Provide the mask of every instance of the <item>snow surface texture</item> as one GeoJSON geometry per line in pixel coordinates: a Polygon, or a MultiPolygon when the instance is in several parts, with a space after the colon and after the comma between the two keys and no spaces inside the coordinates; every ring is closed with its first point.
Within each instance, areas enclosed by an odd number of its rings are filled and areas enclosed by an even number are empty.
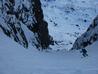
{"type": "Polygon", "coordinates": [[[33,47],[31,47],[27,50],[25,49],[20,45],[16,43],[9,38],[4,35],[4,34],[0,32],[0,74],[98,74],[98,48],[97,50],[98,46],[98,42],[97,42],[92,45],[86,48],[90,51],[88,51],[89,56],[85,58],[81,58],[82,55],[78,52],[80,51],[75,51],[75,50],[68,52],[67,50],[66,52],[64,51],[57,52],[53,51],[49,52],[45,53],[47,52],[39,52],[35,49],[36,50],[32,49],[34,50],[30,49],[33,47]]]}
{"type": "Polygon", "coordinates": [[[91,22],[98,13],[98,0],[40,0],[42,1],[42,5],[44,6],[42,6],[44,14],[45,18],[44,16],[45,19],[48,23],[50,35],[53,36],[54,40],[57,41],[57,45],[53,46],[50,46],[54,49],[56,49],[56,47],[59,49],[65,49],[69,50],[73,45],[76,39],[84,33],[87,29],[91,23],[91,22]]]}

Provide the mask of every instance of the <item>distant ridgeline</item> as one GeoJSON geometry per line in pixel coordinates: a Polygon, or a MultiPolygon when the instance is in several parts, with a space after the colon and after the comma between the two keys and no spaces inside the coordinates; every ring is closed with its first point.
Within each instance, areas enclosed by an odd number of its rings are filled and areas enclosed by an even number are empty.
{"type": "Polygon", "coordinates": [[[95,18],[92,23],[84,34],[83,34],[78,38],[77,39],[74,44],[72,49],[80,49],[84,48],[89,45],[90,45],[96,41],[98,40],[98,16],[96,17],[95,18]]]}
{"type": "Polygon", "coordinates": [[[46,49],[51,43],[52,41],[53,43],[51,36],[49,34],[48,29],[48,25],[46,21],[44,19],[43,12],[41,8],[41,4],[40,0],[0,0],[0,27],[5,34],[16,41],[17,42],[22,45],[26,48],[28,47],[29,43],[31,43],[31,44],[36,46],[38,48],[46,49]]]}

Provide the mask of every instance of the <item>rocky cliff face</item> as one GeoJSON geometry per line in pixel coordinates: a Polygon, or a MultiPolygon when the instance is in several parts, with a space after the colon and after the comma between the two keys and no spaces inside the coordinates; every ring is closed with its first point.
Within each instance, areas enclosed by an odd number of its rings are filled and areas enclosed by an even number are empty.
{"type": "Polygon", "coordinates": [[[28,47],[29,43],[33,43],[31,44],[34,45],[38,48],[40,47],[44,49],[48,47],[51,42],[50,37],[48,30],[48,25],[46,21],[44,21],[43,10],[42,12],[40,0],[0,0],[0,27],[5,34],[16,41],[17,42],[22,45],[26,48],[28,47]]]}
{"type": "Polygon", "coordinates": [[[80,49],[84,48],[89,45],[90,45],[96,41],[98,40],[98,16],[96,17],[95,18],[92,23],[84,34],[77,39],[74,44],[72,49],[80,49]]]}

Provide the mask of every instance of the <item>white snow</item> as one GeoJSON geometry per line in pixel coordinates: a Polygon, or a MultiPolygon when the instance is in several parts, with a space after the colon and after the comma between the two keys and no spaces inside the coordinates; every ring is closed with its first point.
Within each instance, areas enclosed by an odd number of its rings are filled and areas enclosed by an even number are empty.
{"type": "MultiPolygon", "coordinates": [[[[93,45],[89,46],[86,48],[88,52],[88,57],[82,58],[83,57],[79,50],[66,51],[66,50],[57,51],[55,50],[64,49],[70,49],[76,38],[86,31],[86,30],[90,24],[92,19],[97,15],[98,11],[97,9],[98,5],[98,0],[57,0],[51,0],[47,2],[44,1],[46,0],[41,0],[42,2],[43,10],[45,18],[44,16],[44,18],[47,22],[48,20],[49,28],[49,34],[53,36],[54,40],[58,42],[58,45],[50,46],[53,50],[47,51],[42,51],[44,52],[39,51],[39,53],[33,46],[29,46],[29,48],[27,49],[23,48],[22,46],[15,42],[11,39],[6,36],[1,32],[2,30],[0,29],[0,74],[98,74],[98,42],[95,42],[93,45]],[[85,21],[86,19],[86,23],[85,21]]],[[[32,42],[31,39],[35,41],[36,40],[32,37],[33,35],[34,34],[29,31],[26,30],[28,30],[24,24],[22,24],[22,29],[24,30],[26,37],[28,40],[28,41],[32,42]]],[[[7,14],[3,13],[3,15],[0,14],[1,19],[0,17],[1,24],[5,27],[7,27],[3,25],[6,24],[2,18],[4,14],[5,15],[7,14]]],[[[21,3],[17,0],[15,0],[16,2],[15,8],[17,8],[17,4],[21,3]]],[[[29,4],[28,2],[26,6],[29,8],[29,4]]],[[[27,1],[28,0],[24,0],[24,5],[27,1]]],[[[29,22],[26,24],[30,23],[32,22],[29,22]]],[[[1,9],[1,4],[0,7],[1,9]]],[[[28,17],[31,18],[33,17],[28,17]]]]}
{"type": "Polygon", "coordinates": [[[74,51],[76,50],[71,51],[67,52],[69,51],[62,51],[56,52],[58,51],[42,52],[38,52],[35,48],[31,47],[28,48],[30,49],[24,49],[22,46],[15,42],[10,39],[0,32],[0,74],[98,74],[98,48],[97,50],[98,46],[98,42],[95,43],[91,46],[87,47],[88,53],[89,56],[85,58],[81,58],[82,56],[79,51],[74,51]]]}
{"type": "Polygon", "coordinates": [[[55,49],[56,46],[59,49],[65,49],[69,50],[73,45],[75,40],[85,32],[91,23],[91,22],[95,17],[98,13],[98,0],[41,0],[42,4],[43,12],[45,17],[44,18],[48,23],[49,28],[49,32],[52,37],[53,35],[54,40],[57,41],[61,41],[61,43],[57,43],[60,45],[51,46],[51,48],[55,49]]]}

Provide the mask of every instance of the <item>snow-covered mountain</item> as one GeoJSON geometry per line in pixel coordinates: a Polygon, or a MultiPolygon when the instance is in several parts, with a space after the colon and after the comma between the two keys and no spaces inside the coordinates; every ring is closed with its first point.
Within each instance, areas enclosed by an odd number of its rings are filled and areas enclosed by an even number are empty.
{"type": "Polygon", "coordinates": [[[91,25],[89,27],[86,32],[82,34],[83,35],[79,37],[75,42],[72,49],[80,49],[84,48],[89,45],[93,44],[94,42],[98,40],[98,14],[97,16],[93,21],[91,25]]]}
{"type": "Polygon", "coordinates": [[[48,25],[46,21],[44,21],[43,16],[44,18],[43,14],[43,10],[42,12],[40,0],[0,0],[0,29],[2,29],[2,30],[5,34],[13,39],[20,44],[27,48],[29,44],[36,46],[38,49],[38,47],[47,48],[49,46],[50,42],[51,42],[49,33],[48,32],[48,25]]]}
{"type": "Polygon", "coordinates": [[[98,13],[98,0],[41,0],[42,4],[43,12],[45,17],[44,17],[45,19],[48,23],[49,32],[51,36],[53,36],[54,41],[56,41],[55,45],[54,46],[50,46],[54,49],[68,49],[72,48],[73,45],[76,39],[84,33],[87,29],[91,23],[92,21],[98,13]]]}
{"type": "Polygon", "coordinates": [[[0,0],[0,74],[98,74],[98,40],[98,15],[94,20],[94,18],[98,13],[98,8],[97,10],[98,4],[97,0],[0,0]],[[87,52],[88,56],[84,58],[82,53],[80,53],[80,50],[73,50],[69,51],[63,50],[61,49],[65,49],[69,50],[73,45],[73,49],[77,49],[84,48],[84,47],[88,50],[87,52]],[[41,52],[39,51],[38,53],[37,49],[40,48],[40,47],[44,49],[48,48],[49,47],[53,49],[52,51],[50,50],[41,52]],[[28,50],[24,49],[28,47],[28,50]],[[60,51],[54,51],[56,50],[62,50],[60,51]],[[91,25],[91,23],[92,19],[93,21],[91,25]],[[41,8],[41,4],[42,2],[42,6],[41,8]],[[54,44],[52,45],[49,44],[54,44]],[[34,47],[36,46],[37,48],[34,47]]]}
{"type": "Polygon", "coordinates": [[[15,40],[17,42],[25,47],[28,47],[28,45],[32,45],[38,47],[46,48],[50,46],[53,50],[65,49],[69,50],[73,45],[76,39],[80,36],[86,31],[89,26],[91,22],[97,14],[98,13],[98,9],[97,8],[98,4],[97,0],[61,0],[63,1],[57,0],[0,0],[0,32],[2,31],[8,36],[15,40]],[[54,40],[54,44],[55,45],[50,45],[52,41],[52,44],[53,44],[53,41],[51,40],[54,40]],[[48,30],[49,28],[49,32],[48,30]]]}

